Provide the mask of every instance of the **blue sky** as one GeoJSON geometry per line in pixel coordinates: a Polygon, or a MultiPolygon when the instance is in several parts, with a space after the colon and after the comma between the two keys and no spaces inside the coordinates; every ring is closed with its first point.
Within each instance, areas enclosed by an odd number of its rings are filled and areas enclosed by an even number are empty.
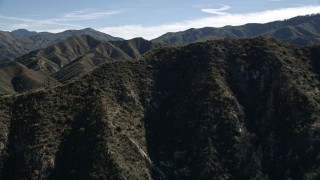
{"type": "Polygon", "coordinates": [[[69,29],[81,29],[90,27],[114,36],[122,37],[128,39],[135,37],[143,37],[147,39],[153,39],[167,32],[173,32],[185,30],[190,28],[213,27],[221,27],[227,25],[239,25],[247,23],[263,23],[277,20],[281,20],[300,15],[316,13],[320,13],[320,0],[85,0],[0,0],[0,30],[10,31],[21,28],[36,31],[60,32],[69,29]]]}

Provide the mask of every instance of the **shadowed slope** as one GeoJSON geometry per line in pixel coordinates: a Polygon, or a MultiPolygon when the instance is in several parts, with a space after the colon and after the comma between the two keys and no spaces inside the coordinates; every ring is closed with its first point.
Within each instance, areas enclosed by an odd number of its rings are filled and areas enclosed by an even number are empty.
{"type": "Polygon", "coordinates": [[[9,32],[0,31],[0,64],[7,62],[17,57],[18,56],[31,51],[32,50],[36,49],[35,48],[32,43],[32,41],[27,38],[19,36],[9,32]]]}
{"type": "Polygon", "coordinates": [[[253,39],[210,41],[203,43],[197,43],[182,47],[157,49],[145,54],[143,59],[130,61],[112,61],[106,63],[80,79],[55,88],[14,97],[1,98],[1,109],[0,124],[2,145],[0,151],[0,175],[7,179],[60,179],[64,177],[71,179],[229,179],[287,179],[291,178],[304,179],[315,179],[319,178],[320,114],[319,83],[318,68],[314,64],[319,47],[301,49],[263,38],[253,39]]]}
{"type": "Polygon", "coordinates": [[[49,86],[59,83],[56,80],[50,77],[34,71],[17,62],[14,62],[2,68],[0,68],[0,93],[9,94],[17,92],[22,92],[27,91],[33,89],[49,86]]]}
{"type": "Polygon", "coordinates": [[[154,43],[150,41],[148,41],[142,38],[134,38],[134,39],[122,41],[114,41],[110,43],[117,45],[115,46],[117,46],[125,52],[131,57],[134,59],[140,58],[143,54],[153,49],[161,47],[162,45],[158,43],[154,43]]]}

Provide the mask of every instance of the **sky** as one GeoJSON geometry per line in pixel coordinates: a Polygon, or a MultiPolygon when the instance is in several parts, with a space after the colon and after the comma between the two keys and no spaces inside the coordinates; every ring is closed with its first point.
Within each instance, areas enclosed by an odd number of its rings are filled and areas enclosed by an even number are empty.
{"type": "Polygon", "coordinates": [[[118,37],[129,39],[136,37],[142,37],[150,40],[168,32],[174,32],[181,31],[192,28],[213,27],[222,27],[228,25],[242,25],[248,23],[264,23],[278,20],[282,20],[301,15],[320,13],[320,0],[0,0],[0,30],[6,31],[10,31],[18,29],[27,29],[33,31],[42,32],[44,31],[57,33],[65,30],[91,28],[118,37]]]}

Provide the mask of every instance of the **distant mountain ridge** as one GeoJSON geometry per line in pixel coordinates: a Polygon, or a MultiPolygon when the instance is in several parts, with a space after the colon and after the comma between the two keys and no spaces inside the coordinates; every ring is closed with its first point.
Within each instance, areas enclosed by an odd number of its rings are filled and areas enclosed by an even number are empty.
{"type": "Polygon", "coordinates": [[[55,33],[43,32],[37,33],[31,32],[27,30],[14,31],[11,33],[13,33],[27,37],[30,39],[40,47],[45,47],[52,44],[66,39],[73,36],[82,35],[88,35],[102,41],[118,41],[123,40],[122,38],[114,37],[110,35],[97,31],[91,28],[85,28],[87,29],[77,30],[67,30],[59,33],[55,33]]]}
{"type": "MultiPolygon", "coordinates": [[[[194,28],[184,31],[172,33],[167,33],[150,41],[154,44],[172,45],[184,45],[189,43],[208,40],[221,39],[227,38],[228,39],[249,38],[258,36],[262,36],[279,40],[296,45],[302,46],[320,44],[320,24],[320,14],[301,16],[282,21],[277,21],[264,24],[259,24],[253,23],[240,26],[227,26],[220,28],[207,27],[198,29],[194,29],[194,28]]],[[[106,41],[123,41],[124,39],[108,35],[90,28],[79,30],[69,30],[59,33],[40,32],[40,33],[23,29],[19,29],[11,32],[0,31],[0,64],[9,61],[33,50],[44,48],[50,45],[64,40],[72,36],[81,35],[89,35],[99,40],[106,41]]],[[[124,45],[129,42],[118,43],[118,45],[127,50],[131,57],[139,57],[140,55],[134,50],[130,49],[130,44],[135,43],[131,41],[128,45],[124,45]]],[[[213,24],[208,26],[215,26],[213,24]]]]}
{"type": "Polygon", "coordinates": [[[19,56],[20,55],[27,53],[35,49],[35,46],[34,46],[32,41],[29,39],[25,37],[21,36],[8,32],[0,31],[0,64],[4,62],[7,62],[19,56]]]}
{"type": "Polygon", "coordinates": [[[40,32],[40,33],[35,32],[22,29],[17,30],[9,32],[0,31],[0,63],[7,62],[24,54],[34,50],[44,48],[73,36],[82,35],[88,35],[102,41],[113,41],[124,40],[121,38],[119,38],[108,35],[90,28],[79,30],[69,30],[59,33],[40,32]]]}
{"type": "Polygon", "coordinates": [[[139,58],[145,53],[152,49],[160,46],[160,44],[150,42],[141,38],[118,42],[116,41],[109,42],[99,40],[89,35],[79,35],[77,36],[73,36],[63,41],[51,45],[45,48],[33,51],[17,58],[13,62],[0,66],[0,93],[6,94],[19,93],[34,89],[40,88],[62,83],[68,80],[74,79],[94,69],[105,62],[119,60],[131,60],[139,58]],[[19,77],[20,81],[15,81],[16,78],[19,77]]]}
{"type": "Polygon", "coordinates": [[[11,31],[11,33],[21,36],[26,36],[26,37],[34,35],[37,35],[38,33],[34,31],[29,31],[26,29],[16,29],[18,30],[11,31]]]}
{"type": "MultiPolygon", "coordinates": [[[[279,40],[292,44],[301,46],[310,45],[320,44],[320,13],[315,15],[299,16],[287,20],[281,21],[276,21],[268,23],[262,24],[253,23],[239,26],[227,26],[220,28],[207,27],[198,29],[193,28],[188,30],[179,32],[167,33],[157,38],[151,41],[168,45],[182,45],[194,42],[209,40],[220,39],[228,38],[227,39],[249,38],[258,36],[262,36],[279,40]]],[[[213,24],[208,26],[215,26],[213,24]]]]}

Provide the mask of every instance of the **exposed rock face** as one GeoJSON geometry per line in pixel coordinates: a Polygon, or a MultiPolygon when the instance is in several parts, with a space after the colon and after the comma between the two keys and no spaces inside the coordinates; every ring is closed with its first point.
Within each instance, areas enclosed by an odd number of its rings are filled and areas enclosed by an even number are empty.
{"type": "Polygon", "coordinates": [[[255,39],[211,41],[173,48],[161,48],[148,53],[140,60],[108,62],[80,79],[58,87],[13,97],[2,97],[0,105],[0,179],[172,179],[319,179],[320,126],[319,57],[320,47],[298,48],[263,38],[255,39]]]}

